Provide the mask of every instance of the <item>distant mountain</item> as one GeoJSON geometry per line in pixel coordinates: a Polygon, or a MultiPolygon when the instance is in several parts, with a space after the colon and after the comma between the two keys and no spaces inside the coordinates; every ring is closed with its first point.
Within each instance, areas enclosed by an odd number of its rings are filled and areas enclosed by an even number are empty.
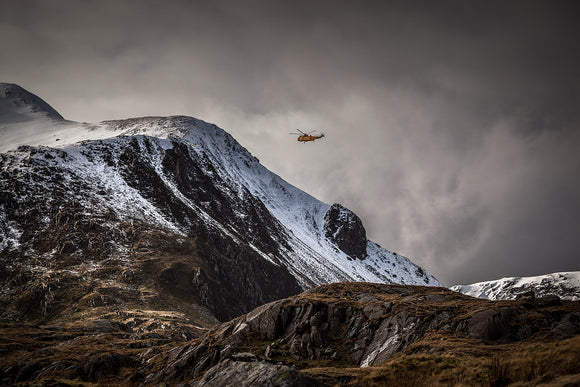
{"type": "Polygon", "coordinates": [[[55,120],[63,120],[63,117],[47,103],[37,96],[27,91],[18,85],[9,83],[0,83],[0,122],[13,122],[29,121],[38,118],[47,118],[55,120]]]}
{"type": "Polygon", "coordinates": [[[538,276],[528,277],[512,277],[491,281],[480,282],[469,285],[457,285],[450,288],[451,290],[475,297],[492,300],[498,300],[515,299],[518,294],[533,291],[536,297],[542,297],[549,294],[556,295],[563,299],[575,301],[580,299],[580,272],[562,272],[538,276]]]}
{"type": "Polygon", "coordinates": [[[148,117],[88,124],[61,120],[44,101],[14,85],[1,84],[7,99],[3,104],[28,117],[28,123],[10,121],[11,114],[6,113],[0,129],[1,148],[0,235],[1,288],[0,297],[6,319],[63,313],[86,294],[86,290],[69,291],[78,281],[90,283],[89,289],[110,300],[109,304],[123,304],[131,298],[127,286],[136,288],[140,298],[145,290],[167,295],[165,301],[171,304],[177,290],[184,300],[192,300],[207,308],[220,319],[228,319],[259,305],[325,283],[344,281],[439,285],[436,279],[406,258],[386,250],[368,240],[361,219],[339,204],[325,204],[286,182],[271,172],[227,133],[216,126],[191,117],[148,117]],[[53,307],[64,299],[69,299],[58,313],[53,307]],[[13,106],[11,100],[21,101],[13,106]]]}

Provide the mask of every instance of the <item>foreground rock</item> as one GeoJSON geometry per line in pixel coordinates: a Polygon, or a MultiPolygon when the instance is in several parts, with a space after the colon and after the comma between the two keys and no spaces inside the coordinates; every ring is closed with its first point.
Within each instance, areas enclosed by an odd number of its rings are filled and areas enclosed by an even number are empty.
{"type": "Polygon", "coordinates": [[[241,353],[232,356],[213,367],[207,371],[201,380],[192,385],[198,387],[221,386],[232,386],[236,385],[249,386],[302,386],[306,387],[313,386],[320,386],[323,384],[316,380],[298,371],[294,368],[267,360],[250,353],[241,353]]]}
{"type": "Polygon", "coordinates": [[[185,313],[150,310],[122,310],[84,319],[56,322],[47,325],[17,324],[0,324],[0,384],[7,385],[135,385],[269,386],[366,385],[370,386],[397,385],[404,379],[411,385],[507,385],[511,383],[531,385],[553,381],[556,385],[580,383],[580,302],[565,301],[553,296],[494,302],[470,297],[441,288],[357,283],[337,283],[320,287],[299,295],[266,304],[230,321],[208,328],[199,325],[185,313]]]}
{"type": "Polygon", "coordinates": [[[343,283],[322,286],[297,296],[264,305],[240,317],[215,327],[200,339],[175,349],[155,360],[163,367],[158,372],[142,371],[150,373],[145,380],[148,384],[170,381],[190,383],[203,376],[203,380],[220,370],[232,375],[245,369],[236,358],[241,353],[252,353],[263,360],[253,362],[272,370],[264,362],[281,362],[295,369],[304,369],[326,367],[361,367],[378,366],[397,356],[422,354],[441,355],[454,345],[459,345],[462,354],[477,356],[479,345],[486,347],[542,340],[551,341],[574,337],[580,333],[580,303],[561,302],[552,298],[529,301],[513,301],[493,302],[476,299],[441,288],[353,283],[343,283]]]}

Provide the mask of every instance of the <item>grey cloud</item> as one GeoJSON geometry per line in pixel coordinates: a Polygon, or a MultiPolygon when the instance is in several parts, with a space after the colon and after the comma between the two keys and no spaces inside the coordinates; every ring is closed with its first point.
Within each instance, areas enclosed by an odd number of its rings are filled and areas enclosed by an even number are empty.
{"type": "Polygon", "coordinates": [[[370,236],[383,246],[413,259],[448,284],[559,270],[579,270],[577,241],[580,185],[574,177],[580,164],[578,148],[580,60],[577,48],[578,2],[398,1],[98,1],[4,1],[0,4],[1,80],[18,83],[46,99],[67,118],[90,121],[148,115],[190,114],[225,128],[267,166],[292,183],[327,202],[340,202],[361,215],[370,236]],[[287,133],[298,128],[326,131],[328,138],[315,144],[297,144],[287,133]]]}

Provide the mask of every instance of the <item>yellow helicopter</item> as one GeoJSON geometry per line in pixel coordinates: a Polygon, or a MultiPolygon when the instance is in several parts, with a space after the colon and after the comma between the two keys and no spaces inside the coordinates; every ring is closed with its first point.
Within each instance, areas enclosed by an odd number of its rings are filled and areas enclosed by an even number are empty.
{"type": "Polygon", "coordinates": [[[290,133],[288,134],[294,135],[298,135],[297,141],[305,143],[308,142],[312,141],[312,142],[318,139],[325,137],[324,132],[319,135],[312,135],[313,132],[305,133],[301,130],[297,129],[299,133],[290,133]]]}

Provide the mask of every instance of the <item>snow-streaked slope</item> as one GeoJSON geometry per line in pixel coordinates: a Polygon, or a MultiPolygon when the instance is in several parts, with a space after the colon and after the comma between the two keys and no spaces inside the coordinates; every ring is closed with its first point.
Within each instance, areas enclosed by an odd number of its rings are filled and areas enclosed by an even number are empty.
{"type": "Polygon", "coordinates": [[[16,84],[6,83],[0,83],[0,122],[9,122],[13,123],[33,120],[39,118],[48,118],[54,120],[63,120],[63,117],[53,108],[39,97],[25,90],[16,84]]]}
{"type": "Polygon", "coordinates": [[[112,133],[98,132],[87,125],[69,121],[65,121],[61,115],[47,103],[39,97],[14,84],[6,83],[0,83],[0,152],[13,150],[22,145],[37,146],[66,146],[84,140],[106,138],[116,135],[112,133]]]}
{"type": "MultiPolygon", "coordinates": [[[[350,257],[326,236],[324,230],[325,215],[331,207],[291,185],[267,169],[227,133],[216,126],[191,117],[147,117],[115,121],[107,121],[96,124],[83,124],[44,117],[28,112],[28,122],[10,120],[11,114],[5,114],[0,129],[0,152],[11,150],[11,165],[18,168],[18,160],[33,157],[30,149],[13,150],[22,145],[49,147],[55,151],[51,163],[57,163],[71,180],[88,182],[97,189],[80,198],[85,206],[95,207],[104,206],[129,219],[140,219],[175,232],[187,233],[187,225],[157,206],[127,179],[116,166],[115,160],[130,143],[137,147],[140,157],[155,171],[166,190],[184,206],[197,214],[206,224],[233,239],[242,239],[253,230],[241,230],[211,215],[206,203],[194,201],[178,187],[174,176],[170,176],[162,164],[168,153],[181,146],[187,149],[186,157],[196,163],[213,182],[220,193],[242,204],[248,192],[262,203],[278,223],[280,243],[275,254],[251,243],[251,247],[265,259],[287,268],[304,288],[337,281],[358,281],[441,286],[438,281],[406,258],[386,250],[367,240],[367,258],[362,260],[350,257]]],[[[18,229],[11,226],[11,235],[17,244],[18,229]]],[[[238,218],[243,219],[247,214],[240,210],[238,218]]],[[[45,152],[54,153],[49,148],[45,152]]]]}
{"type": "Polygon", "coordinates": [[[554,294],[568,300],[580,300],[580,271],[575,272],[563,272],[537,276],[527,277],[512,277],[491,281],[480,282],[469,285],[457,285],[450,288],[451,290],[475,297],[492,300],[507,299],[515,299],[516,295],[532,289],[537,297],[541,297],[548,294],[554,294]]]}

